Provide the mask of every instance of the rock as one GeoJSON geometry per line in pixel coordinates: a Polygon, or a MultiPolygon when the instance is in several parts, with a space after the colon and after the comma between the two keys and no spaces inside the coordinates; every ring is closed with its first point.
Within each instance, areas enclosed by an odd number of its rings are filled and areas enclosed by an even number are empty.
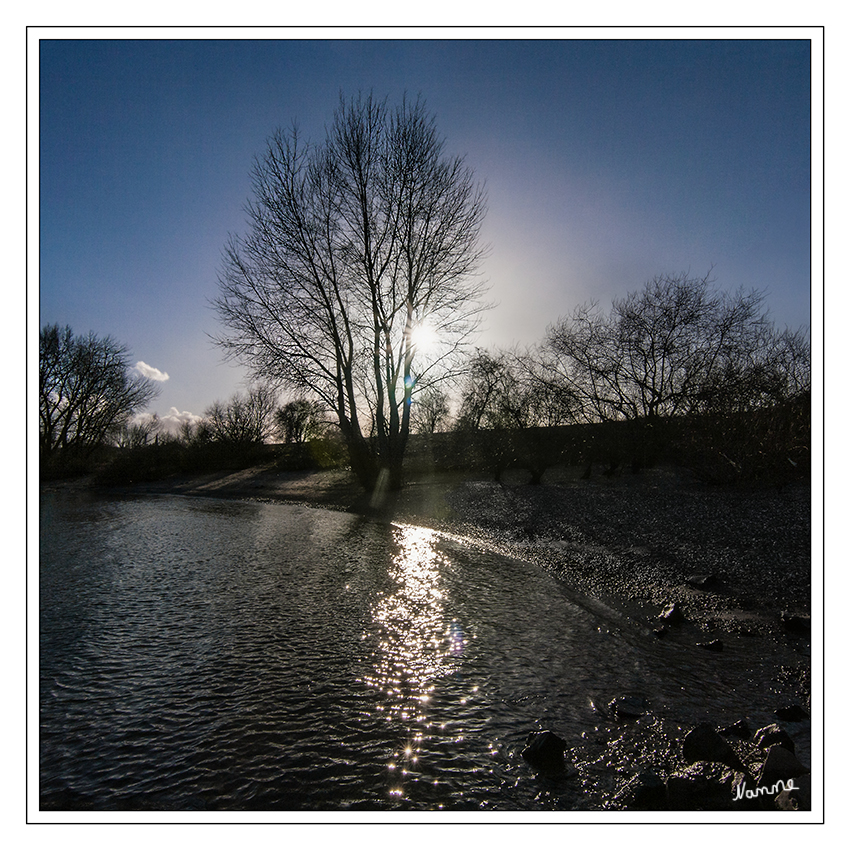
{"type": "Polygon", "coordinates": [[[550,774],[556,774],[565,772],[564,752],[567,746],[566,741],[550,731],[545,731],[529,733],[526,743],[526,747],[521,752],[522,757],[534,768],[550,774]]]}
{"type": "Polygon", "coordinates": [[[708,642],[697,643],[696,646],[702,648],[712,651],[718,652],[723,651],[723,645],[722,641],[718,639],[715,639],[708,642]]]}
{"type": "Polygon", "coordinates": [[[666,784],[667,800],[668,808],[674,810],[688,810],[696,807],[696,799],[704,789],[703,784],[695,777],[686,776],[681,774],[675,774],[668,777],[666,784]]]}
{"type": "Polygon", "coordinates": [[[811,777],[807,774],[793,779],[794,789],[787,788],[781,791],[775,799],[776,806],[781,810],[786,811],[811,811],[811,777]]]}
{"type": "Polygon", "coordinates": [[[681,607],[678,603],[674,602],[666,606],[659,615],[659,619],[660,619],[669,624],[674,625],[680,624],[686,620],[685,616],[681,607]]]}
{"type": "Polygon", "coordinates": [[[703,723],[693,729],[685,736],[682,746],[683,756],[689,764],[701,761],[718,762],[742,771],[743,765],[739,758],[729,745],[715,730],[709,723],[703,723]]]}
{"type": "Polygon", "coordinates": [[[756,731],[753,737],[754,743],[762,749],[767,749],[776,744],[780,745],[793,754],[795,751],[795,746],[793,741],[789,735],[777,724],[771,724],[756,731]]]}
{"type": "Polygon", "coordinates": [[[779,719],[789,722],[798,722],[807,719],[808,715],[804,709],[798,704],[790,704],[776,709],[774,713],[779,719]]]}
{"type": "Polygon", "coordinates": [[[689,585],[699,589],[708,590],[719,587],[721,585],[721,581],[716,575],[712,574],[700,575],[691,575],[686,580],[689,585]]]}
{"type": "Polygon", "coordinates": [[[810,769],[805,765],[792,753],[780,745],[773,745],[769,750],[760,774],[760,782],[767,784],[772,783],[784,778],[788,779],[801,777],[810,774],[810,769]]]}
{"type": "Polygon", "coordinates": [[[750,729],[745,720],[740,720],[727,727],[718,730],[719,734],[726,737],[736,737],[746,741],[750,736],[750,729]]]}
{"type": "Polygon", "coordinates": [[[660,639],[664,637],[669,633],[667,627],[663,625],[653,629],[652,633],[656,638],[660,639]]]}
{"type": "Polygon", "coordinates": [[[711,809],[729,809],[732,800],[733,788],[736,781],[740,781],[744,774],[734,772],[724,765],[702,761],[693,764],[686,769],[669,776],[666,783],[668,807],[675,810],[692,809],[706,810],[711,809]]]}
{"type": "Polygon", "coordinates": [[[646,712],[648,708],[648,704],[646,700],[640,697],[628,696],[619,696],[610,701],[608,705],[612,717],[616,720],[621,720],[634,719],[643,716],[646,712]]]}
{"type": "Polygon", "coordinates": [[[786,631],[796,634],[803,635],[810,635],[811,631],[810,616],[806,615],[795,614],[788,612],[782,612],[780,616],[780,623],[786,631]]]}
{"type": "Polygon", "coordinates": [[[667,791],[665,783],[652,770],[646,770],[632,777],[615,795],[613,800],[617,807],[622,809],[655,810],[665,809],[667,805],[667,791]]]}
{"type": "Polygon", "coordinates": [[[777,744],[770,747],[758,780],[758,786],[768,787],[773,785],[780,780],[786,781],[806,774],[810,771],[797,759],[795,755],[784,747],[777,744]]]}

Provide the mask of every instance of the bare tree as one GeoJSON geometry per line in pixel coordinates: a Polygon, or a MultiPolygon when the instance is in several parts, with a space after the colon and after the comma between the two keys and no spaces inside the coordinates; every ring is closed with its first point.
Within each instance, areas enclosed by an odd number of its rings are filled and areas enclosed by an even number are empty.
{"type": "Polygon", "coordinates": [[[777,334],[763,306],[764,294],[756,291],[730,294],[714,291],[708,276],[694,279],[684,275],[655,277],[642,290],[614,301],[611,312],[605,316],[595,304],[583,305],[549,329],[546,342],[549,372],[581,402],[582,417],[589,421],[611,419],[649,419],[725,409],[750,409],[781,400],[795,387],[805,386],[807,342],[802,332],[777,334]]]}
{"type": "Polygon", "coordinates": [[[375,489],[380,479],[394,489],[402,485],[402,462],[409,433],[411,396],[451,371],[452,356],[466,343],[477,324],[483,285],[474,276],[482,254],[478,235],[485,211],[485,197],[461,159],[444,157],[444,144],[422,102],[403,101],[393,112],[382,102],[363,96],[341,102],[324,144],[303,146],[296,130],[275,133],[253,171],[254,200],[247,207],[250,231],[244,239],[232,238],[226,250],[216,307],[227,332],[217,340],[231,356],[247,364],[258,378],[274,380],[295,391],[313,394],[334,412],[349,449],[353,469],[366,489],[375,489]],[[442,343],[433,351],[418,350],[416,329],[425,322],[442,343]]]}
{"type": "Polygon", "coordinates": [[[500,352],[492,353],[478,348],[468,362],[465,380],[461,395],[458,423],[461,430],[473,430],[502,428],[508,425],[504,402],[506,394],[506,386],[511,380],[506,356],[500,352]]]}
{"type": "Polygon", "coordinates": [[[537,426],[558,426],[575,421],[573,394],[551,376],[547,364],[538,352],[513,350],[490,352],[479,349],[469,362],[460,401],[459,426],[466,429],[524,429],[537,426]]]}
{"type": "Polygon", "coordinates": [[[121,428],[133,413],[143,408],[156,396],[158,389],[150,380],[134,372],[130,363],[127,349],[108,336],[101,338],[90,332],[87,336],[75,337],[70,327],[61,328],[55,325],[44,327],[40,335],[39,392],[40,453],[42,460],[47,461],[72,455],[86,459],[99,446],[113,442],[121,428]]]}
{"type": "Polygon", "coordinates": [[[118,431],[116,438],[116,442],[119,447],[130,448],[138,448],[146,445],[150,442],[151,438],[158,439],[158,435],[161,428],[161,423],[157,414],[152,414],[139,416],[125,422],[118,431]]]}
{"type": "Polygon", "coordinates": [[[210,432],[206,422],[202,417],[194,421],[185,420],[179,424],[178,441],[185,446],[195,445],[209,441],[210,432]]]}
{"type": "Polygon", "coordinates": [[[505,385],[510,394],[503,404],[517,411],[513,418],[513,426],[522,428],[535,427],[553,427],[575,423],[577,419],[577,400],[570,388],[557,381],[550,370],[548,362],[537,346],[524,351],[513,351],[508,354],[508,362],[512,380],[505,385]]]}
{"type": "Polygon", "coordinates": [[[411,401],[411,416],[412,428],[416,433],[425,434],[434,434],[448,421],[450,413],[449,400],[448,394],[438,387],[431,386],[416,394],[411,401]]]}
{"type": "Polygon", "coordinates": [[[302,398],[293,400],[276,410],[274,414],[274,420],[277,433],[285,443],[301,443],[322,436],[327,424],[324,418],[324,406],[319,402],[302,398]]]}
{"type": "Polygon", "coordinates": [[[273,417],[276,406],[276,395],[269,386],[259,385],[249,389],[246,395],[236,394],[226,403],[216,401],[204,414],[204,427],[201,431],[204,440],[239,445],[259,444],[265,442],[271,435],[274,427],[273,417]]]}

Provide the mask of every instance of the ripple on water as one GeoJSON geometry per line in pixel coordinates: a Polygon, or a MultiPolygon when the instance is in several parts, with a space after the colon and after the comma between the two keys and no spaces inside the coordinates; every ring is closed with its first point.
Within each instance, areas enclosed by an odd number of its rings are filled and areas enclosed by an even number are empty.
{"type": "Polygon", "coordinates": [[[50,493],[41,526],[41,795],[43,808],[176,809],[504,808],[581,807],[580,788],[542,785],[518,756],[529,730],[551,727],[570,740],[596,721],[591,704],[631,690],[647,691],[675,715],[703,704],[708,689],[712,706],[743,704],[762,686],[736,669],[734,644],[720,667],[715,659],[688,657],[674,646],[663,649],[622,623],[605,624],[573,601],[553,578],[534,567],[413,526],[388,526],[344,514],[293,506],[167,498],[71,501],[50,493]]]}

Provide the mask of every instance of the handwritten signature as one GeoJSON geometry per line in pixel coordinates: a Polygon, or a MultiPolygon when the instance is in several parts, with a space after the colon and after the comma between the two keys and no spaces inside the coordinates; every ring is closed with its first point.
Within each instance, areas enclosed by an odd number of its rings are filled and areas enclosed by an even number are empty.
{"type": "Polygon", "coordinates": [[[751,799],[757,798],[763,794],[773,796],[783,791],[800,790],[794,783],[794,778],[787,780],[779,780],[771,786],[758,786],[754,789],[747,789],[745,780],[735,787],[733,795],[733,799],[737,801],[744,798],[751,799]]]}

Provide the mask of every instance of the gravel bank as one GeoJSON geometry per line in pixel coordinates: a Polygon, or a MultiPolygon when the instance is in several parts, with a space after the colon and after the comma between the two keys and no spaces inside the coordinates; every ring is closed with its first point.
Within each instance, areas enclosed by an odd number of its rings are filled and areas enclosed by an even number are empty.
{"type": "Polygon", "coordinates": [[[811,508],[809,487],[800,484],[783,488],[712,488],[671,469],[654,469],[636,475],[582,480],[569,470],[561,470],[537,486],[516,482],[503,486],[494,482],[470,481],[457,486],[446,497],[452,513],[449,525],[494,539],[513,554],[534,560],[557,574],[576,591],[617,607],[634,616],[656,616],[664,605],[677,601],[688,617],[709,627],[737,630],[776,628],[782,611],[808,615],[811,607],[811,508]]]}

